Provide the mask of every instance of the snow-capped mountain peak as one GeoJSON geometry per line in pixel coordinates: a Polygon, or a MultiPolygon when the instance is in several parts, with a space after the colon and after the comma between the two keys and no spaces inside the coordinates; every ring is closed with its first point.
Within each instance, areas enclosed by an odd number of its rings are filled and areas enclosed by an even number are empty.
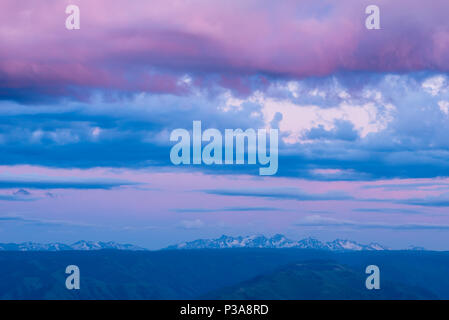
{"type": "Polygon", "coordinates": [[[262,235],[255,235],[243,237],[241,236],[235,237],[223,235],[216,239],[201,239],[182,243],[165,248],[168,249],[196,249],[241,248],[290,248],[315,249],[337,251],[350,251],[373,250],[387,250],[388,248],[376,243],[365,245],[349,240],[337,239],[333,241],[324,243],[311,237],[296,241],[291,240],[281,234],[277,234],[272,237],[268,238],[262,235]]]}
{"type": "Polygon", "coordinates": [[[0,251],[56,251],[79,250],[98,250],[105,249],[128,250],[146,250],[140,247],[128,244],[120,244],[115,242],[87,241],[82,240],[74,243],[70,245],[61,243],[52,243],[44,244],[31,242],[17,243],[0,243],[0,251]]]}
{"type": "Polygon", "coordinates": [[[364,250],[365,246],[357,243],[353,241],[340,239],[336,239],[336,240],[327,243],[327,247],[328,246],[330,250],[348,250],[359,251],[364,250]]]}
{"type": "Polygon", "coordinates": [[[369,250],[389,250],[391,249],[387,247],[377,243],[370,243],[370,245],[369,243],[367,247],[368,249],[369,250]]]}

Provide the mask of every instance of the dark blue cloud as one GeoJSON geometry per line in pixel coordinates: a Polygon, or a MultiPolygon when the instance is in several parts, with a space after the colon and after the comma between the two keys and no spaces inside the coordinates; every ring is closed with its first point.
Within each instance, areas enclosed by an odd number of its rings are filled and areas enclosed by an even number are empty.
{"type": "Polygon", "coordinates": [[[37,198],[20,195],[10,194],[0,194],[0,201],[33,201],[37,200],[37,198]]]}
{"type": "Polygon", "coordinates": [[[348,121],[338,120],[334,122],[335,127],[331,130],[326,130],[322,124],[317,127],[313,128],[307,132],[304,136],[306,139],[315,140],[336,140],[355,141],[359,136],[357,132],[356,132],[352,123],[348,121]]]}
{"type": "MultiPolygon", "coordinates": [[[[134,168],[167,166],[174,170],[197,170],[213,174],[258,174],[258,166],[197,166],[175,167],[170,163],[169,155],[171,144],[168,138],[170,131],[176,128],[191,129],[193,120],[201,120],[204,128],[215,128],[222,130],[229,128],[260,128],[266,126],[261,114],[262,106],[257,100],[247,100],[243,97],[240,105],[227,105],[226,89],[212,85],[206,89],[183,95],[164,94],[120,95],[107,96],[99,91],[98,96],[82,103],[64,99],[59,105],[43,103],[27,105],[3,101],[1,105],[0,128],[0,165],[27,164],[66,168],[119,167],[134,168]],[[101,130],[98,136],[93,135],[94,130],[101,130]],[[229,107],[226,113],[221,109],[225,106],[229,107]]],[[[362,137],[349,120],[335,120],[332,130],[319,125],[305,131],[302,138],[311,143],[287,144],[280,140],[278,176],[322,180],[369,180],[399,178],[429,178],[449,176],[449,128],[447,124],[449,117],[443,114],[438,105],[438,101],[449,100],[449,92],[441,92],[435,96],[423,89],[422,82],[435,73],[415,73],[403,75],[365,73],[349,74],[338,74],[332,77],[307,79],[301,82],[295,95],[288,89],[285,81],[279,80],[276,85],[268,86],[263,94],[275,99],[286,99],[298,104],[313,103],[323,109],[335,107],[344,101],[350,105],[377,104],[376,100],[366,98],[367,95],[379,94],[384,104],[391,104],[395,110],[385,128],[362,137]],[[333,169],[334,173],[317,173],[317,169],[333,169]],[[325,93],[324,97],[309,92],[319,89],[325,93]],[[351,96],[342,95],[343,91],[351,96]]],[[[275,117],[269,120],[274,127],[289,119],[280,109],[275,117]]]]}
{"type": "Polygon", "coordinates": [[[401,190],[415,190],[425,188],[432,188],[432,190],[438,190],[445,189],[449,188],[449,183],[445,182],[441,182],[436,181],[432,182],[409,183],[397,184],[390,184],[366,185],[362,186],[363,189],[382,189],[391,191],[396,190],[394,191],[401,190]]]}
{"type": "Polygon", "coordinates": [[[351,200],[355,198],[343,192],[335,191],[323,193],[308,193],[296,188],[248,188],[242,189],[234,188],[232,189],[218,189],[202,190],[201,192],[208,194],[227,196],[257,197],[264,198],[280,199],[287,200],[310,201],[333,200],[351,200]]]}
{"type": "Polygon", "coordinates": [[[20,189],[18,190],[13,193],[14,195],[23,196],[27,196],[31,195],[31,193],[24,189],[20,189]]]}
{"type": "MultiPolygon", "coordinates": [[[[140,184],[135,182],[115,179],[96,178],[85,179],[87,178],[65,177],[61,178],[41,176],[0,176],[0,189],[22,188],[37,189],[109,189],[122,186],[131,186],[140,184]]],[[[28,199],[29,192],[25,195],[23,191],[18,193],[16,192],[10,196],[8,195],[0,196],[0,200],[7,200],[8,198],[15,199],[28,199]]]]}
{"type": "Polygon", "coordinates": [[[294,224],[297,226],[304,227],[328,227],[339,228],[362,229],[360,230],[369,229],[374,229],[397,230],[397,231],[404,230],[437,230],[444,231],[449,230],[449,225],[443,224],[432,224],[416,223],[396,224],[389,223],[369,222],[363,222],[347,220],[343,220],[331,218],[326,218],[319,216],[309,216],[294,224]]]}
{"type": "Polygon", "coordinates": [[[2,223],[12,225],[23,226],[28,225],[32,226],[53,227],[62,227],[66,226],[75,227],[93,227],[94,225],[87,224],[68,221],[54,220],[42,219],[30,218],[18,216],[0,216],[0,224],[2,223]]]}
{"type": "Polygon", "coordinates": [[[420,214],[424,212],[422,212],[417,210],[402,208],[357,208],[352,210],[356,212],[369,213],[376,213],[395,214],[420,214]]]}
{"type": "Polygon", "coordinates": [[[398,203],[417,206],[430,207],[449,207],[449,193],[444,193],[437,196],[430,196],[422,198],[413,198],[402,200],[395,201],[398,203]]]}
{"type": "Polygon", "coordinates": [[[0,201],[34,201],[39,199],[40,198],[33,195],[29,191],[22,189],[20,189],[13,192],[6,194],[0,194],[0,201]]]}

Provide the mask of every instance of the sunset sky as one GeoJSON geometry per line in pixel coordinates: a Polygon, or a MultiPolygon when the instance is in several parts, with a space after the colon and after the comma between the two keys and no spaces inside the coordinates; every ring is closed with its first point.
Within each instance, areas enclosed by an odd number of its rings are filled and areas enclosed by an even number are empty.
{"type": "Polygon", "coordinates": [[[364,243],[377,242],[397,249],[413,245],[449,251],[449,1],[323,0],[216,0],[132,0],[59,1],[3,0],[0,4],[0,242],[73,242],[80,239],[125,242],[156,249],[178,242],[223,235],[283,234],[295,240],[310,236],[327,241],[342,237],[364,243]],[[269,128],[279,129],[279,169],[275,176],[258,176],[258,166],[174,166],[170,161],[170,132],[177,128],[191,129],[194,120],[201,120],[204,129],[269,128]],[[65,7],[71,3],[80,6],[80,30],[65,29],[65,7]],[[365,7],[371,4],[379,5],[381,30],[365,29],[365,7]]]}

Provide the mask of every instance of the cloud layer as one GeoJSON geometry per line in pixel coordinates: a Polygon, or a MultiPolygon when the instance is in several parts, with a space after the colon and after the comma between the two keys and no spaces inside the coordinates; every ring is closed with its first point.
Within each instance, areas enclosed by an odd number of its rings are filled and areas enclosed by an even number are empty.
{"type": "Polygon", "coordinates": [[[372,2],[355,0],[333,1],[326,0],[284,1],[281,7],[276,1],[225,1],[213,2],[202,0],[185,2],[161,0],[146,1],[136,0],[132,4],[124,0],[73,1],[81,8],[81,30],[71,31],[65,29],[65,2],[46,2],[5,0],[0,7],[0,46],[7,49],[0,52],[0,72],[1,96],[24,100],[51,95],[85,98],[90,89],[104,89],[125,92],[160,92],[181,94],[189,90],[183,77],[187,74],[195,85],[207,87],[214,82],[244,94],[260,86],[267,80],[280,77],[301,79],[312,76],[325,76],[341,71],[404,72],[430,70],[445,72],[449,70],[449,25],[446,15],[449,5],[445,0],[434,0],[424,7],[420,1],[394,1],[380,0],[376,2],[381,11],[381,30],[366,30],[365,25],[365,8],[372,2]],[[260,77],[256,83],[250,79],[252,75],[260,77]]]}

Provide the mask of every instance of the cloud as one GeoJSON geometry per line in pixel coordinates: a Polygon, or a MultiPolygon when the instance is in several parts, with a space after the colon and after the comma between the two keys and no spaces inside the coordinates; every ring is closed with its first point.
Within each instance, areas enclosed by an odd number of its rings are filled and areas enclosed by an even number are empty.
{"type": "Polygon", "coordinates": [[[173,5],[173,0],[134,1],[132,5],[126,0],[110,1],[102,0],[94,1],[80,0],[76,2],[82,9],[82,28],[69,34],[61,23],[66,3],[56,2],[42,6],[28,2],[2,1],[0,20],[3,27],[0,36],[0,44],[4,49],[0,56],[0,81],[3,97],[21,99],[32,93],[34,97],[49,95],[70,96],[83,100],[89,90],[104,88],[108,90],[185,93],[189,82],[184,81],[186,73],[193,78],[192,82],[206,87],[212,75],[218,75],[218,82],[243,92],[250,86],[247,76],[257,74],[289,78],[324,76],[340,71],[402,72],[424,70],[448,71],[449,35],[447,28],[448,24],[445,13],[448,9],[447,1],[434,0],[431,6],[424,6],[418,1],[392,1],[379,0],[377,4],[382,8],[382,29],[379,33],[366,30],[364,23],[366,3],[355,0],[347,0],[339,2],[307,0],[303,1],[285,0],[282,5],[255,0],[227,3],[215,3],[199,0],[173,5]],[[405,32],[414,37],[404,37],[405,32]],[[101,19],[97,12],[104,12],[101,19]],[[415,18],[418,11],[421,19],[415,18]]]}
{"type": "Polygon", "coordinates": [[[403,200],[401,200],[395,201],[398,203],[410,205],[429,207],[449,207],[449,193],[446,192],[441,194],[437,196],[429,196],[422,198],[411,198],[403,200]]]}
{"type": "MultiPolygon", "coordinates": [[[[431,178],[449,175],[448,117],[444,115],[448,101],[449,39],[446,1],[435,0],[432,7],[412,1],[402,3],[411,9],[404,12],[402,4],[381,0],[379,6],[389,15],[382,15],[382,31],[368,31],[360,21],[365,17],[364,4],[354,0],[345,0],[337,5],[330,1],[288,1],[282,6],[251,0],[244,5],[238,2],[224,5],[197,0],[191,3],[172,6],[170,1],[157,1],[151,4],[156,10],[143,10],[149,3],[139,0],[131,5],[125,1],[81,1],[84,28],[70,33],[61,26],[58,12],[64,12],[65,4],[57,3],[41,6],[9,0],[1,4],[8,10],[0,10],[0,45],[8,49],[0,52],[0,147],[3,165],[25,164],[64,168],[121,167],[133,168],[168,167],[172,170],[186,169],[172,167],[169,158],[169,133],[176,128],[191,128],[192,120],[200,120],[209,128],[280,128],[279,176],[304,178],[314,180],[369,180],[397,178],[431,178]],[[107,7],[108,18],[98,19],[97,13],[107,7]],[[413,15],[413,9],[421,14],[418,22],[413,15]],[[133,15],[133,23],[129,24],[129,15],[133,15]],[[414,37],[403,37],[405,32],[414,37]]],[[[252,167],[227,166],[215,167],[196,166],[188,169],[220,174],[253,174],[252,167]]]]}
{"type": "Polygon", "coordinates": [[[433,189],[431,190],[449,188],[449,182],[444,182],[436,180],[437,181],[425,182],[415,182],[393,183],[371,184],[365,185],[361,187],[364,189],[383,189],[391,191],[395,190],[402,190],[433,189]]]}
{"type": "Polygon", "coordinates": [[[281,208],[267,207],[226,207],[222,208],[191,208],[179,209],[175,209],[176,212],[187,213],[205,213],[226,212],[253,212],[274,211],[284,211],[286,210],[281,208]]]}
{"type": "Polygon", "coordinates": [[[58,220],[43,219],[37,218],[30,218],[18,216],[0,216],[0,223],[12,223],[22,225],[45,226],[43,227],[54,226],[85,227],[100,227],[97,225],[95,225],[78,222],[58,220]]]}
{"type": "Polygon", "coordinates": [[[372,222],[361,222],[349,220],[343,220],[331,218],[324,217],[317,215],[307,216],[299,222],[295,224],[296,226],[307,227],[329,227],[342,228],[365,229],[375,229],[398,230],[449,230],[449,225],[443,224],[433,224],[411,223],[400,224],[396,223],[395,224],[372,222]]]}
{"type": "Polygon", "coordinates": [[[18,195],[27,196],[31,194],[31,193],[24,189],[20,189],[18,190],[13,193],[14,195],[18,195]]]}
{"type": "MultiPolygon", "coordinates": [[[[280,82],[268,86],[265,92],[238,99],[227,91],[218,90],[214,96],[201,91],[191,95],[179,96],[167,94],[137,94],[112,101],[101,95],[87,103],[69,103],[54,107],[50,105],[29,106],[7,102],[2,103],[0,122],[0,143],[3,153],[3,164],[29,164],[56,167],[69,167],[88,168],[101,166],[141,168],[151,166],[167,166],[172,168],[168,156],[170,151],[169,134],[175,128],[191,128],[193,120],[201,119],[204,128],[264,128],[272,124],[280,128],[279,169],[277,175],[299,177],[316,180],[373,180],[383,178],[414,178],[433,177],[449,175],[449,145],[446,138],[449,130],[438,106],[438,100],[449,98],[449,93],[442,93],[436,97],[431,96],[420,87],[429,74],[391,75],[376,75],[367,73],[362,75],[344,75],[312,80],[308,79],[297,81],[293,91],[289,82],[280,82]],[[333,112],[343,106],[362,106],[369,105],[373,111],[362,110],[367,117],[345,117],[347,113],[333,112]],[[319,119],[303,117],[303,110],[320,110],[324,116],[319,119]],[[278,101],[274,114],[263,102],[268,100],[278,101]],[[327,99],[316,98],[315,93],[319,89],[327,99]],[[294,119],[302,119],[303,124],[297,126],[294,119]],[[349,97],[340,92],[351,92],[349,97]],[[360,81],[365,84],[355,86],[360,81]],[[281,101],[291,101],[288,105],[281,101]]],[[[214,173],[252,173],[251,168],[231,166],[214,167],[196,166],[188,169],[214,173]]]]}
{"type": "Polygon", "coordinates": [[[325,130],[327,129],[322,125],[324,124],[319,124],[318,127],[314,127],[307,131],[304,136],[306,140],[315,140],[319,139],[330,140],[340,140],[353,141],[358,138],[358,133],[354,130],[354,126],[351,122],[343,120],[334,120],[334,127],[329,130],[325,130]]]}
{"type": "Polygon", "coordinates": [[[352,169],[343,169],[326,168],[322,169],[311,169],[306,172],[302,172],[302,175],[306,176],[309,180],[319,180],[326,181],[333,180],[346,181],[369,180],[373,179],[372,175],[362,172],[358,172],[352,169]]]}
{"type": "MultiPolygon", "coordinates": [[[[357,75],[337,75],[325,78],[296,81],[281,81],[268,85],[265,91],[245,98],[238,98],[228,91],[219,89],[212,94],[202,91],[184,95],[140,93],[112,100],[101,94],[89,102],[77,103],[70,102],[55,106],[48,104],[31,106],[9,102],[0,102],[0,147],[3,153],[2,163],[6,165],[25,164],[64,168],[125,167],[129,168],[166,167],[171,170],[185,170],[185,168],[171,166],[169,155],[171,145],[168,138],[174,128],[191,128],[193,120],[202,120],[203,128],[265,128],[273,125],[280,128],[279,163],[278,176],[297,177],[315,180],[373,180],[385,178],[426,178],[449,176],[449,146],[446,137],[449,133],[446,117],[441,117],[438,102],[449,97],[449,93],[441,93],[435,97],[423,90],[421,85],[429,77],[429,73],[400,75],[366,73],[357,75]],[[350,116],[334,111],[348,105],[355,107],[369,105],[373,112],[366,112],[367,117],[350,116]],[[304,121],[302,110],[320,110],[324,117],[304,121]],[[268,100],[277,101],[276,113],[269,111],[263,102],[268,100]],[[305,122],[300,125],[294,123],[297,118],[305,122]],[[324,93],[325,99],[321,98],[317,91],[324,93]],[[288,105],[282,101],[290,101],[288,105]]],[[[257,174],[257,170],[250,166],[191,166],[187,169],[219,174],[257,174]]]]}
{"type": "Polygon", "coordinates": [[[22,189],[15,191],[10,194],[0,194],[0,201],[34,201],[40,199],[36,197],[35,197],[29,192],[23,189],[22,189]]]}
{"type": "MultiPolygon", "coordinates": [[[[46,176],[32,175],[4,175],[0,175],[0,189],[20,188],[41,189],[110,189],[116,187],[135,185],[139,183],[124,180],[101,178],[87,178],[46,176]]],[[[16,192],[10,197],[24,198],[30,194],[28,191],[22,189],[16,192]]]]}
{"type": "MultiPolygon", "coordinates": [[[[438,195],[431,195],[424,197],[405,198],[401,199],[389,198],[382,197],[374,198],[363,198],[355,199],[356,201],[369,202],[382,202],[405,205],[413,206],[432,207],[449,207],[449,192],[445,192],[438,195]]],[[[373,208],[365,209],[362,208],[354,210],[364,212],[407,213],[416,213],[418,212],[409,211],[409,209],[379,208],[373,208]]],[[[411,187],[407,187],[404,185],[401,184],[397,185],[392,185],[392,189],[385,189],[388,190],[416,190],[416,188],[411,187]],[[400,187],[404,186],[404,188],[400,187]]],[[[415,184],[421,186],[432,186],[433,184],[422,183],[424,184],[415,184]]],[[[433,191],[439,189],[430,189],[433,191]]],[[[434,185],[439,185],[438,183],[434,185]]]]}
{"type": "Polygon", "coordinates": [[[2,216],[1,218],[0,216],[0,221],[24,221],[25,219],[18,217],[14,217],[2,216]]]}
{"type": "Polygon", "coordinates": [[[279,122],[278,126],[281,131],[288,132],[288,135],[283,138],[286,143],[291,144],[318,139],[355,141],[359,136],[363,138],[372,133],[376,133],[384,130],[392,119],[392,113],[395,109],[393,105],[389,104],[381,105],[378,101],[377,105],[370,102],[359,105],[354,103],[342,102],[336,106],[325,108],[315,105],[304,105],[286,100],[273,99],[273,98],[260,97],[259,102],[262,106],[262,111],[264,118],[270,121],[275,118],[275,114],[282,113],[282,120],[279,122]]]}
{"type": "Polygon", "coordinates": [[[376,213],[395,214],[418,214],[423,213],[420,211],[403,208],[357,208],[352,210],[356,212],[369,213],[376,213]]]}
{"type": "Polygon", "coordinates": [[[46,192],[45,195],[46,196],[50,198],[56,198],[59,197],[55,194],[50,192],[46,192]]]}
{"type": "Polygon", "coordinates": [[[446,90],[448,90],[444,88],[446,87],[446,78],[442,76],[435,76],[425,80],[422,84],[422,87],[433,96],[437,96],[441,91],[442,89],[446,90]]]}
{"type": "Polygon", "coordinates": [[[252,197],[266,198],[287,200],[308,201],[338,200],[353,200],[353,197],[343,192],[335,191],[317,194],[309,193],[303,191],[297,188],[249,188],[241,189],[233,188],[231,189],[216,189],[202,190],[201,192],[208,194],[227,196],[252,197]]]}

